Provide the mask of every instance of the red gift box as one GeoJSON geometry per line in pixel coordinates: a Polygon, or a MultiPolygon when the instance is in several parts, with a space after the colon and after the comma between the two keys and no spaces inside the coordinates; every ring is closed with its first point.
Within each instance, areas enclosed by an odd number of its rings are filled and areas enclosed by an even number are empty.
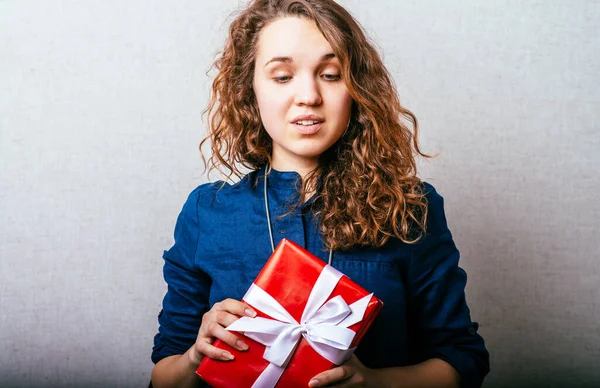
{"type": "MultiPolygon", "coordinates": [[[[382,302],[367,291],[298,245],[288,240],[283,239],[263,268],[243,300],[257,311],[257,319],[266,318],[268,323],[283,325],[280,321],[262,311],[257,305],[264,306],[263,300],[270,300],[269,295],[298,323],[302,323],[303,313],[311,308],[306,306],[316,285],[330,285],[329,295],[320,295],[326,305],[316,302],[322,310],[330,310],[327,306],[342,299],[352,308],[354,316],[344,322],[357,322],[347,326],[343,321],[338,325],[348,327],[339,333],[343,336],[350,333],[348,351],[340,350],[337,359],[340,364],[339,357],[347,358],[360,341],[382,307],[382,302]],[[337,273],[339,278],[337,284],[326,277],[330,272],[337,273]],[[364,313],[356,319],[355,307],[360,304],[364,313]],[[258,288],[259,294],[250,293],[258,288]],[[256,302],[251,303],[248,298],[256,302]]],[[[213,343],[216,347],[229,351],[236,358],[232,361],[219,361],[205,357],[195,372],[214,388],[252,387],[259,378],[264,379],[266,375],[278,369],[280,376],[277,383],[257,384],[261,386],[294,387],[307,387],[311,378],[320,373],[336,366],[332,357],[326,358],[314,348],[322,349],[320,344],[309,341],[304,334],[281,367],[263,358],[267,347],[261,343],[249,338],[251,330],[244,330],[248,336],[232,332],[249,344],[249,350],[242,352],[218,340],[213,343]]],[[[233,325],[243,322],[251,322],[252,318],[242,318],[233,325]]],[[[315,335],[307,337],[319,340],[322,333],[315,335]]],[[[326,348],[335,352],[335,348],[326,348]]]]}

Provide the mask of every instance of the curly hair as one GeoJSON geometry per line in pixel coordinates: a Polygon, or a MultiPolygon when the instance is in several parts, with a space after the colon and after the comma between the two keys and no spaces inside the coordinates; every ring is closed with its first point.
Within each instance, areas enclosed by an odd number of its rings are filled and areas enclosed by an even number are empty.
{"type": "Polygon", "coordinates": [[[375,47],[366,36],[361,26],[348,11],[331,0],[252,0],[232,21],[224,48],[211,67],[218,71],[213,83],[209,104],[204,112],[208,117],[208,135],[200,144],[201,151],[205,142],[210,142],[211,154],[208,160],[204,159],[205,166],[225,173],[229,179],[233,176],[241,176],[240,168],[259,169],[271,162],[272,142],[262,123],[252,87],[257,42],[261,31],[268,23],[283,17],[300,17],[313,21],[331,46],[342,67],[342,77],[353,99],[350,123],[344,135],[320,157],[319,166],[305,177],[298,192],[299,200],[296,206],[304,201],[308,188],[316,189],[315,210],[324,244],[327,248],[345,250],[360,246],[380,247],[393,237],[410,244],[419,240],[426,231],[427,203],[422,183],[417,176],[415,157],[419,155],[429,157],[420,150],[418,144],[418,124],[415,115],[401,105],[392,79],[375,47]]]}

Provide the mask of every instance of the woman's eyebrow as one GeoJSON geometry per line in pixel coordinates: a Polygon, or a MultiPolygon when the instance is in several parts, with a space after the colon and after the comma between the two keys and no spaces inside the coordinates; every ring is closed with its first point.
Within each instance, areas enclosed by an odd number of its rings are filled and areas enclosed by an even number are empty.
{"type": "MultiPolygon", "coordinates": [[[[273,62],[290,63],[294,62],[292,61],[294,60],[290,57],[282,56],[277,56],[279,57],[274,57],[265,63],[265,67],[269,64],[273,62]]],[[[320,62],[325,62],[331,59],[336,57],[334,53],[330,53],[323,55],[320,60],[320,62]]]]}

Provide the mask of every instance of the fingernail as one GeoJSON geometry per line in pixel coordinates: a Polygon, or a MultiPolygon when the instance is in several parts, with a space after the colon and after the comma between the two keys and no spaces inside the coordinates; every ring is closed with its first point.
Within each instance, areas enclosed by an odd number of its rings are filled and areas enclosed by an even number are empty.
{"type": "Polygon", "coordinates": [[[223,359],[224,358],[228,360],[233,360],[234,358],[234,356],[230,353],[226,351],[222,352],[223,359]]]}
{"type": "Polygon", "coordinates": [[[246,350],[248,349],[248,345],[244,342],[241,340],[237,340],[236,342],[236,346],[241,350],[246,350]]]}
{"type": "Polygon", "coordinates": [[[255,317],[257,315],[256,312],[248,308],[246,309],[245,310],[245,314],[250,317],[255,317]]]}
{"type": "Polygon", "coordinates": [[[314,387],[320,382],[316,379],[312,379],[311,381],[310,379],[309,386],[310,387],[314,387]]]}

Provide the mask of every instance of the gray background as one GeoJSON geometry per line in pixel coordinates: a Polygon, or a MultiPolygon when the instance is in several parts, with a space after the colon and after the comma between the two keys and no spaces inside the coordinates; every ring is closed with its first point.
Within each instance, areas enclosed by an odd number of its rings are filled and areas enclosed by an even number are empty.
{"type": "MultiPolygon", "coordinates": [[[[162,250],[170,247],[175,219],[189,191],[204,180],[197,145],[205,130],[200,115],[207,102],[210,79],[205,73],[223,40],[230,13],[239,1],[69,1],[1,0],[0,13],[0,386],[145,386],[152,367],[149,358],[165,285],[162,279],[162,250]]],[[[491,354],[492,370],[484,386],[600,386],[600,300],[599,221],[599,105],[600,2],[592,0],[466,1],[451,0],[371,1],[342,1],[360,20],[381,49],[404,102],[420,118],[423,150],[442,155],[421,165],[421,176],[434,184],[446,199],[447,215],[469,276],[467,295],[473,318],[479,322],[491,354]]]]}

